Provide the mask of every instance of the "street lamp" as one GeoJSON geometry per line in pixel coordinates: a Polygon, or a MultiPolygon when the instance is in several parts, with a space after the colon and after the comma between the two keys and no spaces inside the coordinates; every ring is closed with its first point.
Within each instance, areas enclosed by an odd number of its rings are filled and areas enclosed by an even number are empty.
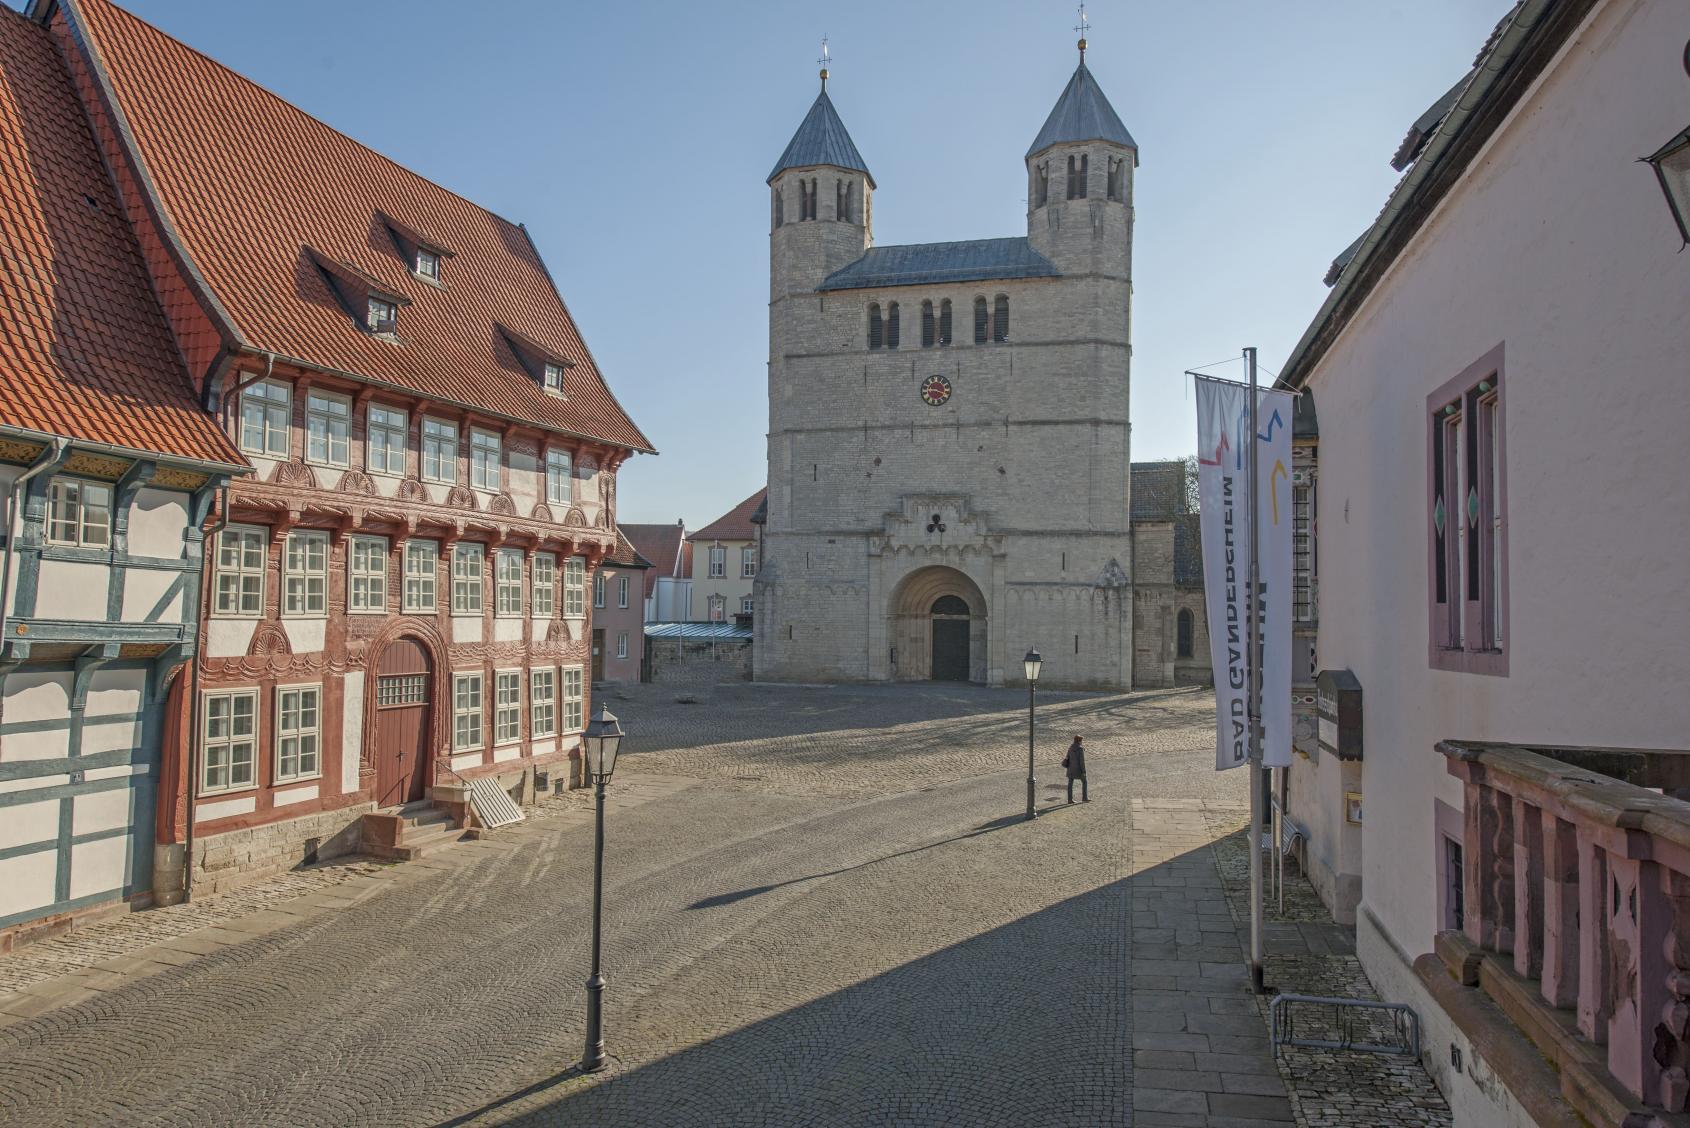
{"type": "Polygon", "coordinates": [[[582,745],[587,767],[596,787],[596,815],[591,975],[587,983],[587,1011],[586,1048],[580,1067],[583,1072],[594,1072],[604,1068],[606,1061],[601,1019],[601,1002],[605,981],[600,970],[605,788],[613,772],[624,733],[614,715],[601,705],[600,712],[592,718],[584,733],[582,745]]]}
{"type": "Polygon", "coordinates": [[[1035,796],[1036,787],[1034,761],[1035,722],[1034,717],[1034,703],[1035,689],[1042,665],[1042,658],[1036,649],[1030,649],[1024,659],[1024,673],[1027,681],[1029,693],[1029,710],[1028,717],[1029,733],[1026,819],[1030,820],[1036,817],[1035,796]]]}
{"type": "MultiPolygon", "coordinates": [[[[1642,159],[1653,167],[1671,210],[1683,243],[1690,244],[1690,128],[1686,128],[1652,155],[1642,159]]],[[[1690,47],[1687,47],[1687,69],[1690,69],[1690,47]]]]}

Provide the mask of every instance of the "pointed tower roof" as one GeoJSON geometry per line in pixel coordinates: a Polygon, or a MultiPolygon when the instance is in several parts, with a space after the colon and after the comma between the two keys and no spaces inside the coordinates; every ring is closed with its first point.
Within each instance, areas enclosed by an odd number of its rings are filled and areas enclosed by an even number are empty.
{"type": "Polygon", "coordinates": [[[1055,144],[1101,140],[1137,150],[1136,143],[1087,68],[1082,54],[1081,61],[1026,155],[1030,157],[1055,144]]]}
{"type": "Polygon", "coordinates": [[[795,168],[828,165],[864,172],[871,187],[876,186],[873,178],[826,92],[824,75],[822,90],[767,179],[771,182],[784,171],[795,168]]]}

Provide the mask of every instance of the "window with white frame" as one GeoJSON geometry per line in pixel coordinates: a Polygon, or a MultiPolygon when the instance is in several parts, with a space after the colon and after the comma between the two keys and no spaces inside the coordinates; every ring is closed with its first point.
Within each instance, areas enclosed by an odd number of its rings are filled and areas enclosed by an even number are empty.
{"type": "Polygon", "coordinates": [[[220,531],[218,542],[214,609],[216,614],[224,616],[257,616],[262,614],[263,607],[268,531],[254,528],[227,527],[220,531]]]}
{"type": "Polygon", "coordinates": [[[520,616],[522,612],[523,557],[518,550],[502,549],[495,552],[495,613],[500,616],[520,616]]]}
{"type": "Polygon", "coordinates": [[[46,539],[53,544],[82,547],[106,547],[110,544],[112,491],[109,485],[73,478],[55,477],[50,484],[50,501],[46,539]]]}
{"type": "Polygon", "coordinates": [[[545,390],[559,394],[564,391],[564,366],[554,362],[546,362],[544,366],[543,383],[545,390]]]}
{"type": "Polygon", "coordinates": [[[741,614],[749,615],[753,613],[754,605],[754,597],[750,596],[746,596],[741,598],[740,609],[741,614]]]}
{"type": "Polygon", "coordinates": [[[286,543],[283,614],[291,616],[318,616],[327,614],[327,581],[329,546],[327,532],[289,532],[286,543]]]}
{"type": "Polygon", "coordinates": [[[453,674],[453,751],[469,751],[482,748],[484,744],[484,676],[481,672],[453,674]]]}
{"type": "Polygon", "coordinates": [[[583,729],[584,695],[583,669],[579,667],[565,667],[560,670],[562,681],[562,727],[564,732],[574,732],[583,729]]]}
{"type": "Polygon", "coordinates": [[[709,578],[720,578],[725,577],[726,548],[720,544],[710,547],[708,558],[709,578]]]}
{"type": "Polygon", "coordinates": [[[1432,555],[1430,603],[1431,666],[1441,669],[1504,676],[1508,673],[1506,640],[1507,606],[1505,534],[1506,503],[1503,422],[1503,352],[1500,346],[1428,398],[1431,484],[1428,533],[1432,555]]]}
{"type": "Polygon", "coordinates": [[[286,686],[277,688],[277,702],[275,736],[275,775],[277,783],[320,776],[320,722],[321,690],[320,686],[286,686]]]}
{"type": "Polygon", "coordinates": [[[453,563],[452,614],[457,615],[480,615],[483,609],[484,581],[484,548],[481,544],[460,542],[454,548],[453,563]]]}
{"type": "MultiPolygon", "coordinates": [[[[549,504],[568,505],[573,501],[572,459],[568,451],[548,450],[546,457],[546,496],[549,504]]],[[[561,520],[562,515],[558,513],[557,518],[561,520]]]]}
{"type": "Polygon", "coordinates": [[[471,484],[474,488],[491,492],[500,491],[500,475],[501,438],[497,433],[471,429],[471,484]]]}
{"type": "Polygon", "coordinates": [[[438,253],[421,247],[416,250],[415,256],[414,273],[423,278],[438,282],[440,275],[440,257],[438,253]]]}
{"type": "Polygon", "coordinates": [[[284,459],[289,457],[288,429],[290,420],[291,386],[281,381],[261,380],[243,389],[240,394],[241,439],[240,446],[243,451],[257,455],[284,459]]]}
{"type": "Polygon", "coordinates": [[[606,606],[607,588],[607,577],[601,568],[593,574],[593,607],[601,609],[606,606]]]}
{"type": "Polygon", "coordinates": [[[629,633],[625,631],[618,633],[616,647],[616,657],[619,659],[627,659],[629,656],[629,633]]]}
{"type": "Polygon", "coordinates": [[[397,303],[389,299],[372,295],[368,299],[366,325],[371,332],[390,333],[396,331],[397,303]]]}
{"type": "Polygon", "coordinates": [[[629,606],[629,577],[625,575],[618,576],[618,607],[624,609],[629,606]]]}
{"type": "Polygon", "coordinates": [[[719,594],[714,594],[709,596],[707,601],[709,621],[716,622],[725,621],[726,615],[725,609],[726,605],[726,596],[719,594]]]}
{"type": "Polygon", "coordinates": [[[500,671],[495,673],[495,744],[508,744],[521,740],[521,691],[522,675],[520,671],[500,671]]]}
{"type": "Polygon", "coordinates": [[[756,576],[758,564],[757,557],[757,549],[753,544],[741,548],[741,578],[752,578],[756,576]]]}
{"type": "Polygon", "coordinates": [[[436,605],[436,582],[438,567],[438,546],[436,542],[427,540],[413,540],[406,543],[404,562],[404,581],[403,604],[405,612],[434,612],[436,605]]]}
{"type": "Polygon", "coordinates": [[[373,473],[399,476],[404,474],[408,424],[408,414],[402,410],[371,404],[367,415],[367,469],[373,473]]]}
{"type": "Polygon", "coordinates": [[[530,614],[537,618],[551,618],[555,612],[556,574],[555,567],[555,557],[549,553],[535,554],[531,561],[530,596],[530,614]]]}
{"type": "Polygon", "coordinates": [[[307,434],[307,461],[341,467],[349,466],[349,441],[350,401],[344,397],[312,390],[308,392],[306,420],[307,434]]]}
{"type": "Polygon", "coordinates": [[[556,672],[551,667],[532,669],[530,680],[530,734],[532,738],[550,737],[556,734],[556,672]]]}
{"type": "Polygon", "coordinates": [[[421,476],[423,480],[442,483],[455,483],[458,447],[458,429],[454,422],[424,417],[421,427],[422,461],[421,476]]]}
{"type": "Polygon", "coordinates": [[[385,612],[388,544],[384,538],[357,536],[352,538],[349,561],[348,610],[352,612],[385,612]]]}
{"type": "Polygon", "coordinates": [[[564,614],[571,616],[582,616],[585,612],[585,557],[573,556],[565,559],[564,572],[564,614]]]}
{"type": "Polygon", "coordinates": [[[203,706],[201,794],[249,788],[255,783],[256,706],[257,691],[251,689],[206,693],[203,706]]]}

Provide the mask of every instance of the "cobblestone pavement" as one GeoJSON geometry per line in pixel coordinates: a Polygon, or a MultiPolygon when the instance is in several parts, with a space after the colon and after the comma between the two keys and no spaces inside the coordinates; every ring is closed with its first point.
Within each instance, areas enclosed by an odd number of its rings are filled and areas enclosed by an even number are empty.
{"type": "Polygon", "coordinates": [[[1025,697],[963,686],[824,689],[731,686],[686,705],[650,686],[609,702],[633,735],[610,791],[605,901],[606,1031],[613,1066],[591,1078],[578,1075],[590,930],[591,821],[576,797],[552,803],[525,824],[296,902],[335,910],[290,916],[290,904],[229,922],[215,944],[179,939],[180,964],[129,978],[113,960],[81,980],[66,1004],[0,1028],[0,1125],[440,1124],[723,1125],[1246,1125],[1290,1122],[1292,1108],[1267,1052],[1211,846],[1211,823],[1239,819],[1243,774],[1212,772],[1207,694],[1041,695],[1040,819],[1024,822],[1025,697]],[[1058,761],[1070,729],[1088,734],[1093,802],[1061,805],[1058,761]]]}

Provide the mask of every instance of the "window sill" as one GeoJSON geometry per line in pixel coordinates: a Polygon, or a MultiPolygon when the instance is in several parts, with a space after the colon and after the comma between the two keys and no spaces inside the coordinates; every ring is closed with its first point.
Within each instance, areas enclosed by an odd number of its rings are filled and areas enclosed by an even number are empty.
{"type": "Polygon", "coordinates": [[[425,484],[435,484],[453,486],[457,484],[455,478],[451,479],[446,479],[424,476],[420,476],[418,480],[425,484]]]}
{"type": "Polygon", "coordinates": [[[244,621],[253,622],[266,618],[262,612],[221,612],[213,611],[208,617],[213,620],[244,621]]]}
{"type": "Polygon", "coordinates": [[[350,462],[343,464],[338,464],[331,462],[307,458],[302,460],[307,465],[345,471],[350,469],[350,462]]]}
{"type": "Polygon", "coordinates": [[[447,289],[446,284],[436,278],[431,277],[427,275],[411,271],[411,275],[415,280],[443,291],[447,289]]]}
{"type": "Polygon", "coordinates": [[[468,748],[453,748],[448,755],[455,756],[486,752],[485,745],[468,748]]]}
{"type": "Polygon", "coordinates": [[[318,771],[314,774],[283,778],[279,777],[272,783],[271,787],[282,787],[321,781],[324,777],[322,772],[318,771]]]}
{"type": "Polygon", "coordinates": [[[196,802],[202,800],[214,800],[255,793],[263,789],[262,785],[254,783],[249,785],[213,790],[202,790],[196,791],[195,798],[196,802]]]}
{"type": "Polygon", "coordinates": [[[282,613],[279,617],[284,620],[307,621],[320,621],[328,619],[328,613],[324,612],[308,612],[282,613]]]}
{"type": "Polygon", "coordinates": [[[402,614],[409,615],[438,615],[437,608],[433,606],[423,607],[417,607],[407,606],[402,609],[402,614]]]}
{"type": "Polygon", "coordinates": [[[461,611],[455,610],[450,613],[450,617],[456,619],[464,619],[479,620],[484,618],[484,613],[478,610],[474,611],[461,611]]]}
{"type": "Polygon", "coordinates": [[[359,616],[384,616],[388,614],[386,608],[358,609],[353,609],[349,608],[346,613],[350,616],[354,615],[359,616]]]}

